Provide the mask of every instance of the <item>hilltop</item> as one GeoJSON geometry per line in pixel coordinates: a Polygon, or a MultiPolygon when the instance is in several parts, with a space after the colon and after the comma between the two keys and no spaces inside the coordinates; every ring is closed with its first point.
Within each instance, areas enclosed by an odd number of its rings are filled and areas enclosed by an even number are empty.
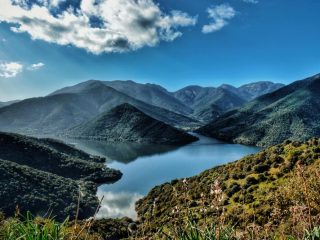
{"type": "Polygon", "coordinates": [[[197,140],[197,138],[157,120],[147,115],[130,104],[122,104],[102,114],[96,118],[86,123],[82,124],[67,131],[66,136],[85,139],[102,140],[112,142],[133,142],[146,143],[169,144],[183,144],[192,142],[197,140]]]}

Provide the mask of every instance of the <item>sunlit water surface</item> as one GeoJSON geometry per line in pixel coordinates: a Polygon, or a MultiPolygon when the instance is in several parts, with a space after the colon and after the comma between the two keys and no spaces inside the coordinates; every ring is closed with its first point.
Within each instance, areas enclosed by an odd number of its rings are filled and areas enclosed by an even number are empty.
{"type": "Polygon", "coordinates": [[[154,186],[179,178],[189,177],[197,174],[207,169],[239,159],[244,156],[257,152],[260,148],[234,144],[229,144],[215,139],[199,136],[200,140],[194,143],[179,148],[170,146],[129,143],[111,143],[77,140],[70,141],[76,147],[85,151],[91,154],[102,156],[106,158],[108,167],[119,169],[123,174],[122,179],[113,184],[107,184],[100,186],[97,193],[100,199],[104,196],[101,208],[99,212],[99,217],[121,217],[126,216],[136,219],[135,202],[147,194],[154,186]]]}

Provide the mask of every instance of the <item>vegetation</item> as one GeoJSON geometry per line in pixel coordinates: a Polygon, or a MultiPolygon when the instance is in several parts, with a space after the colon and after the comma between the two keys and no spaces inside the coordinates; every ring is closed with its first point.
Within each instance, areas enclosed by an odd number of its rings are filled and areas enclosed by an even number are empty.
{"type": "Polygon", "coordinates": [[[312,139],[305,142],[296,142],[288,141],[284,143],[264,150],[257,154],[248,156],[238,161],[206,171],[198,176],[183,180],[175,180],[169,183],[156,187],[143,199],[137,203],[137,209],[141,222],[139,229],[140,233],[160,239],[175,232],[173,229],[179,229],[178,234],[194,234],[196,228],[191,226],[181,228],[181,226],[188,226],[189,222],[195,223],[200,232],[204,233],[213,227],[219,229],[229,229],[231,225],[234,230],[232,236],[238,239],[307,239],[312,235],[314,240],[319,232],[317,228],[320,224],[320,143],[319,139],[312,139]]]}
{"type": "Polygon", "coordinates": [[[54,218],[46,218],[34,217],[28,212],[26,216],[18,215],[9,219],[0,218],[0,239],[3,240],[73,240],[100,240],[104,239],[108,240],[117,239],[121,239],[129,237],[129,226],[132,221],[126,218],[114,220],[112,219],[99,220],[91,219],[84,221],[69,221],[69,219],[65,219],[62,223],[54,220],[54,218]]]}
{"type": "MultiPolygon", "coordinates": [[[[120,219],[105,219],[97,220],[93,217],[86,220],[78,220],[81,212],[81,206],[83,198],[81,189],[71,186],[78,191],[78,198],[70,199],[76,204],[73,212],[68,212],[77,219],[72,221],[61,219],[58,223],[55,218],[49,218],[34,217],[29,213],[20,215],[20,208],[16,208],[16,217],[5,219],[0,217],[0,239],[9,240],[13,239],[32,240],[43,239],[62,240],[143,239],[219,240],[250,239],[308,240],[320,240],[320,139],[314,139],[304,142],[289,141],[266,149],[257,154],[248,156],[238,161],[206,171],[199,175],[188,179],[176,180],[155,188],[143,199],[137,203],[137,209],[139,216],[139,221],[135,223],[128,218],[120,219]]],[[[27,169],[13,171],[29,173],[27,169]]],[[[41,178],[41,170],[35,174],[41,178]]],[[[31,199],[26,199],[27,203],[32,203],[31,199]]],[[[11,165],[21,166],[8,161],[11,165]]],[[[57,195],[57,201],[62,197],[57,195]]]]}
{"type": "Polygon", "coordinates": [[[86,218],[93,215],[98,204],[98,200],[96,196],[97,184],[115,181],[121,177],[121,173],[115,170],[106,168],[103,162],[105,160],[98,157],[94,157],[55,140],[45,139],[38,139],[14,134],[4,133],[0,133],[0,211],[4,212],[7,216],[13,216],[17,205],[23,215],[28,211],[37,216],[47,216],[51,213],[58,220],[62,220],[69,216],[75,216],[77,211],[77,207],[80,207],[78,214],[79,219],[86,218]],[[77,206],[77,201],[79,194],[80,190],[82,196],[77,206]]]}
{"type": "Polygon", "coordinates": [[[73,128],[66,132],[66,136],[75,138],[107,141],[110,142],[124,142],[147,143],[177,145],[186,144],[198,140],[198,138],[175,128],[163,122],[157,120],[147,115],[132,105],[126,103],[118,106],[102,114],[90,121],[73,128]]]}
{"type": "Polygon", "coordinates": [[[271,146],[282,142],[287,139],[304,141],[312,137],[320,137],[320,123],[319,118],[320,94],[320,77],[317,75],[301,81],[297,81],[274,92],[264,95],[249,102],[239,109],[228,112],[209,124],[203,127],[198,130],[201,134],[233,142],[250,145],[267,146],[271,146]]]}

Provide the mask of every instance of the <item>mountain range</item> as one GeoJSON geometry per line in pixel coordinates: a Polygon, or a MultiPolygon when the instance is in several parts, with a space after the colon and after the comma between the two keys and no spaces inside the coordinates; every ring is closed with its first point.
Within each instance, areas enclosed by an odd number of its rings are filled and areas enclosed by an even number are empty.
{"type": "Polygon", "coordinates": [[[170,92],[158,85],[152,84],[142,84],[131,81],[106,81],[91,80],[69,87],[58,90],[49,95],[44,97],[32,98],[23,100],[4,107],[0,108],[0,130],[4,131],[35,135],[38,134],[54,134],[63,132],[69,129],[89,121],[119,105],[127,102],[149,116],[157,120],[178,128],[185,129],[194,129],[218,117],[227,111],[236,107],[240,107],[249,100],[264,93],[281,87],[282,85],[269,82],[261,82],[249,84],[236,88],[229,85],[223,85],[217,88],[211,88],[195,86],[190,86],[175,92],[170,92]]]}
{"type": "Polygon", "coordinates": [[[211,121],[219,116],[223,113],[227,111],[241,106],[248,101],[253,99],[266,93],[272,92],[284,86],[283,84],[276,84],[271,82],[263,81],[261,82],[251,83],[242,86],[238,88],[230,85],[224,84],[217,88],[211,87],[189,86],[186,87],[173,93],[174,96],[187,106],[190,106],[193,110],[192,116],[196,119],[204,121],[211,121]]]}
{"type": "Polygon", "coordinates": [[[237,143],[262,146],[268,146],[282,142],[287,139],[296,140],[305,140],[311,137],[320,136],[320,76],[319,74],[304,80],[297,81],[289,85],[272,92],[259,97],[247,103],[241,108],[228,112],[218,118],[207,125],[197,131],[202,134],[237,143]]]}

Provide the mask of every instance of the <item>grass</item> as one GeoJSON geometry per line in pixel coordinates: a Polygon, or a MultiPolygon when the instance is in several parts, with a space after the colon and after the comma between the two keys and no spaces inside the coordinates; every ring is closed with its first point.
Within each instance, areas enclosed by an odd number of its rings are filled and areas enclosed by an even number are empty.
{"type": "MultiPolygon", "coordinates": [[[[254,155],[248,156],[238,161],[209,170],[191,178],[173,181],[154,188],[148,195],[137,203],[138,214],[141,220],[140,228],[145,233],[158,233],[161,227],[166,230],[162,235],[168,234],[172,239],[179,239],[181,234],[192,235],[197,230],[201,233],[212,231],[212,226],[221,229],[229,229],[233,225],[235,239],[275,239],[279,240],[296,239],[317,239],[317,233],[316,229],[320,224],[320,139],[311,139],[305,142],[296,142],[288,141],[284,143],[264,150],[254,155]],[[188,222],[194,220],[187,217],[191,214],[196,219],[197,227],[191,226],[188,222]],[[219,195],[210,193],[222,191],[219,195]],[[218,180],[220,186],[214,186],[218,180]]],[[[163,239],[160,233],[158,239],[163,239]]]]}
{"type": "MultiPolygon", "coordinates": [[[[312,139],[306,143],[291,142],[273,147],[230,164],[210,170],[192,178],[177,181],[154,188],[148,196],[137,205],[140,216],[138,230],[133,233],[129,239],[139,239],[196,240],[256,240],[260,239],[269,240],[320,240],[320,140],[312,139]]],[[[0,220],[0,240],[7,240],[19,239],[24,240],[85,240],[118,239],[128,238],[128,233],[125,237],[111,238],[107,233],[121,224],[121,222],[117,222],[101,224],[104,220],[94,220],[94,222],[78,221],[57,223],[54,219],[47,219],[35,218],[29,212],[25,217],[17,216],[13,218],[0,220]]],[[[128,231],[128,223],[124,228],[124,232],[128,231]]]]}
{"type": "Polygon", "coordinates": [[[51,219],[35,218],[28,212],[25,218],[21,220],[17,217],[6,220],[1,224],[0,235],[1,239],[8,240],[64,240],[68,238],[68,234],[67,228],[68,220],[67,218],[63,223],[58,223],[51,219]]]}

